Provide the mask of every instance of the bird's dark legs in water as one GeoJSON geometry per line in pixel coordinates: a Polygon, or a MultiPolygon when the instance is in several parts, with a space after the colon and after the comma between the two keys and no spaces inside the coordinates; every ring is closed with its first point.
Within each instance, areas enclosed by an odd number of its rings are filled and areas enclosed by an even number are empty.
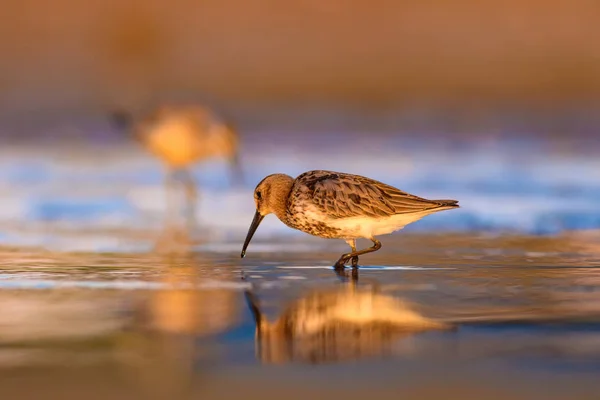
{"type": "Polygon", "coordinates": [[[189,229],[192,230],[197,226],[195,224],[196,220],[196,207],[198,198],[198,194],[195,182],[191,173],[189,169],[181,169],[180,174],[186,193],[187,206],[186,221],[189,229]]]}
{"type": "MultiPolygon", "coordinates": [[[[357,268],[358,266],[359,257],[357,256],[353,256],[351,260],[351,264],[352,268],[357,268]]],[[[352,252],[356,252],[357,251],[355,246],[352,246],[352,252]]]]}
{"type": "Polygon", "coordinates": [[[350,253],[343,254],[335,264],[334,266],[336,270],[341,269],[342,271],[345,267],[345,264],[350,260],[352,260],[352,265],[353,269],[357,269],[358,265],[358,256],[376,251],[381,248],[381,242],[374,238],[371,239],[374,245],[369,248],[357,251],[356,252],[355,240],[347,240],[353,251],[350,253]]]}
{"type": "Polygon", "coordinates": [[[185,216],[187,228],[191,231],[196,228],[196,205],[198,197],[196,186],[192,175],[190,171],[182,168],[180,169],[169,167],[166,169],[165,180],[166,211],[166,223],[167,227],[173,227],[177,226],[179,211],[177,199],[178,188],[178,184],[182,184],[185,190],[186,197],[185,210],[185,216]]]}
{"type": "Polygon", "coordinates": [[[173,196],[176,192],[175,191],[176,187],[175,174],[175,170],[168,168],[165,172],[164,182],[165,188],[165,197],[166,219],[165,224],[168,228],[174,225],[176,206],[175,208],[176,203],[173,202],[173,196]]]}
{"type": "MultiPolygon", "coordinates": [[[[346,241],[349,246],[351,247],[352,253],[354,253],[357,251],[356,246],[356,240],[354,239],[350,239],[346,241]]],[[[357,268],[358,266],[358,260],[359,260],[358,256],[354,256],[351,260],[352,262],[352,266],[353,268],[357,268]]],[[[346,261],[344,263],[348,261],[346,259],[346,261]]]]}

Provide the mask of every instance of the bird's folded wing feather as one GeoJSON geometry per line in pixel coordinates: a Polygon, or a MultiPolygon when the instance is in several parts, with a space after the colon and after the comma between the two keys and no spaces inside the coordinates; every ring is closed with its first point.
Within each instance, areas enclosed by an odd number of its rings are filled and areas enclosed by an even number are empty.
{"type": "Polygon", "coordinates": [[[332,218],[347,218],[359,216],[365,216],[377,218],[388,217],[397,214],[418,212],[438,207],[437,203],[407,193],[393,187],[374,180],[358,176],[333,174],[329,177],[325,176],[316,179],[312,182],[308,182],[307,186],[312,192],[312,202],[317,209],[332,218]]]}

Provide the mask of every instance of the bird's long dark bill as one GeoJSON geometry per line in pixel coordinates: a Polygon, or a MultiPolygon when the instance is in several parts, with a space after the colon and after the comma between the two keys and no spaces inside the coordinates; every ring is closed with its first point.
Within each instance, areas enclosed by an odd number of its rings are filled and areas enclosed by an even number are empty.
{"type": "Polygon", "coordinates": [[[258,211],[256,211],[245,240],[241,254],[241,258],[245,257],[246,250],[256,230],[264,218],[263,214],[262,216],[258,211]]]}

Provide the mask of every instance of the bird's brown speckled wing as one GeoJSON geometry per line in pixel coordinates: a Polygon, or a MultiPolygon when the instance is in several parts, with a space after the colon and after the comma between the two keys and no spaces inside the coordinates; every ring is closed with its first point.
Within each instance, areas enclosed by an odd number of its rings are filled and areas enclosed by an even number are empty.
{"type": "Polygon", "coordinates": [[[378,181],[361,176],[330,171],[317,170],[307,172],[297,177],[295,191],[298,196],[304,197],[303,201],[308,201],[321,212],[334,219],[347,218],[360,216],[373,217],[387,217],[397,214],[418,212],[448,206],[456,206],[456,201],[450,200],[429,200],[412,195],[378,181]]]}

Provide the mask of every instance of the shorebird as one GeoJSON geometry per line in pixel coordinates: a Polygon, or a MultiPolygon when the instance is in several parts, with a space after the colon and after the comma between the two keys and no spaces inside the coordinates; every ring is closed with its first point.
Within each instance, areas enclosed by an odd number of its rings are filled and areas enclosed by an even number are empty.
{"type": "Polygon", "coordinates": [[[457,200],[428,200],[402,191],[384,183],[363,176],[331,171],[315,170],[303,173],[295,179],[285,174],[273,174],[266,177],[255,187],[254,194],[256,211],[245,240],[241,254],[242,259],[256,230],[266,215],[273,213],[285,224],[290,227],[318,237],[344,239],[351,248],[351,252],[342,255],[335,264],[335,270],[344,269],[347,262],[351,260],[353,268],[357,268],[359,256],[379,250],[382,243],[375,237],[391,233],[430,214],[459,207],[457,200]],[[373,241],[373,246],[362,250],[357,250],[355,241],[359,238],[365,238],[373,241]]]}
{"type": "Polygon", "coordinates": [[[141,144],[162,162],[167,171],[165,185],[168,189],[178,172],[185,186],[190,207],[197,201],[196,185],[189,169],[194,164],[213,158],[224,158],[229,162],[233,180],[238,182],[242,181],[242,171],[239,160],[239,138],[236,129],[230,124],[222,121],[211,111],[205,106],[193,105],[162,105],[140,118],[136,118],[130,113],[120,110],[112,114],[112,120],[119,129],[128,129],[141,144]]]}

